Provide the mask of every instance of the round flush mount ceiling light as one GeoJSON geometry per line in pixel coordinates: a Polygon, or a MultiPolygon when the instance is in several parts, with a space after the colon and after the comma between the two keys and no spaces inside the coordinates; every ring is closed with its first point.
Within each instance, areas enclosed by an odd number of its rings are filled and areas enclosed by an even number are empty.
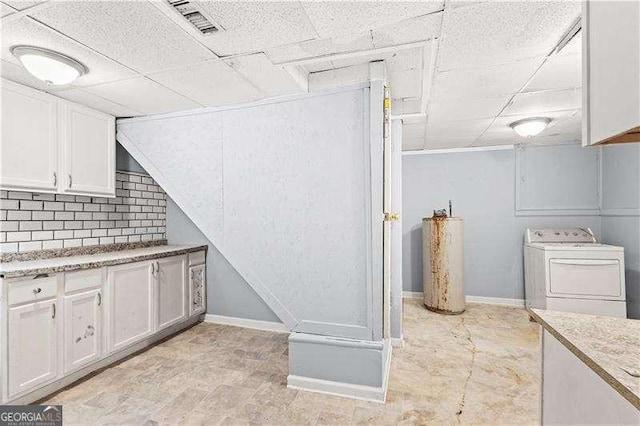
{"type": "Polygon", "coordinates": [[[529,138],[537,135],[543,131],[547,127],[551,120],[545,117],[538,117],[534,118],[529,118],[517,121],[510,124],[510,127],[520,136],[529,138]]]}
{"type": "Polygon", "coordinates": [[[13,46],[10,51],[32,75],[50,85],[62,85],[69,84],[81,76],[88,73],[88,68],[78,61],[70,57],[48,49],[38,47],[18,45],[20,46],[13,46]]]}

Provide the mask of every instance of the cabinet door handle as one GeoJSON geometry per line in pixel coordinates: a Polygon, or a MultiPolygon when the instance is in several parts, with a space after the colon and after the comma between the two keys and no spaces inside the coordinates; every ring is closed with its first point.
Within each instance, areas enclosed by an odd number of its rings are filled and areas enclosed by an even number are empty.
{"type": "Polygon", "coordinates": [[[42,289],[38,287],[39,288],[34,288],[33,291],[34,294],[38,294],[41,293],[42,289]]]}
{"type": "Polygon", "coordinates": [[[53,186],[57,186],[57,173],[55,172],[53,172],[53,186]]]}
{"type": "Polygon", "coordinates": [[[68,185],[70,189],[72,186],[72,176],[70,173],[68,176],[69,181],[69,185],[68,185]]]}
{"type": "Polygon", "coordinates": [[[56,316],[56,305],[54,302],[52,306],[53,309],[52,318],[55,318],[56,316]]]}
{"type": "Polygon", "coordinates": [[[102,302],[102,298],[101,293],[98,293],[97,298],[98,296],[98,306],[101,306],[102,302]]]}
{"type": "Polygon", "coordinates": [[[190,273],[191,280],[192,279],[194,278],[194,270],[191,270],[190,273]]]}
{"type": "Polygon", "coordinates": [[[159,262],[155,262],[156,264],[156,270],[158,274],[159,272],[159,266],[160,268],[159,262]]]}

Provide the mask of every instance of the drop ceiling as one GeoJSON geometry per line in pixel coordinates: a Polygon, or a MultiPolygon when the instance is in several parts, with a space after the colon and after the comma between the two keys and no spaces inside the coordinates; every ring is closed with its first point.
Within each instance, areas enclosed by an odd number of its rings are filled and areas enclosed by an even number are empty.
{"type": "Polygon", "coordinates": [[[201,34],[164,0],[121,1],[1,1],[0,8],[2,35],[1,76],[120,117],[135,116],[230,104],[265,98],[367,82],[370,61],[385,60],[392,99],[392,114],[404,117],[403,150],[442,149],[517,143],[519,138],[508,126],[512,121],[533,115],[552,118],[551,125],[537,137],[526,143],[562,143],[580,140],[581,41],[579,32],[559,53],[554,49],[580,17],[580,2],[467,1],[375,2],[309,2],[194,1],[190,2],[221,30],[212,34],[201,34]],[[49,87],[28,74],[8,50],[15,44],[35,45],[62,52],[84,63],[91,71],[68,86],[49,87]]]}

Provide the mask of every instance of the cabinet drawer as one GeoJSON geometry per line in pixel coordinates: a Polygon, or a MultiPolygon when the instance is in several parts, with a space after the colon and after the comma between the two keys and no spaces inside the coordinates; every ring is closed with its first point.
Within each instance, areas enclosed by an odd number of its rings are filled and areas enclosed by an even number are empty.
{"type": "Polygon", "coordinates": [[[203,251],[197,251],[199,252],[191,253],[189,255],[189,266],[197,265],[202,264],[205,262],[205,252],[203,251]]]}
{"type": "Polygon", "coordinates": [[[50,276],[38,278],[31,277],[26,279],[22,279],[10,282],[8,286],[8,297],[9,305],[14,305],[27,302],[34,302],[57,296],[57,276],[50,276]]]}
{"type": "Polygon", "coordinates": [[[67,293],[79,290],[93,288],[102,286],[102,269],[98,268],[99,269],[93,269],[69,273],[65,273],[65,293],[67,293]]]}

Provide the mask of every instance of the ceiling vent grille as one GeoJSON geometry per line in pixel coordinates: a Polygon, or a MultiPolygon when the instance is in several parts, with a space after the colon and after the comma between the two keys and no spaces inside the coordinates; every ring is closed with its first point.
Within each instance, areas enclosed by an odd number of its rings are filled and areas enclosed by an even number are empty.
{"type": "Polygon", "coordinates": [[[203,35],[217,33],[221,28],[215,25],[197,9],[195,5],[186,0],[167,0],[170,5],[177,11],[194,27],[203,35]]]}

